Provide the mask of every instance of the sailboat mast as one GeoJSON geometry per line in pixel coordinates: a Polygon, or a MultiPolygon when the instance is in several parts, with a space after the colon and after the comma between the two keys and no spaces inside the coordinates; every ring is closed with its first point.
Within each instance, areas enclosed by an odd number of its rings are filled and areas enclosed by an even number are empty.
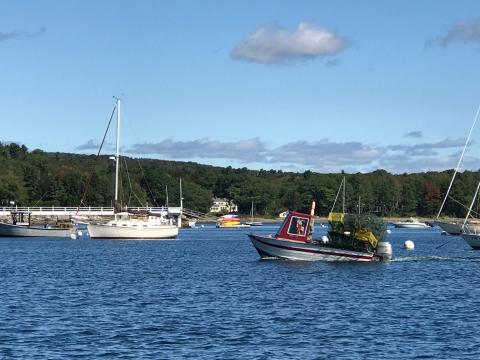
{"type": "Polygon", "coordinates": [[[252,199],[251,206],[251,222],[255,221],[253,219],[255,218],[253,217],[254,211],[254,203],[252,199]]]}
{"type": "Polygon", "coordinates": [[[458,171],[464,155],[474,128],[478,118],[480,110],[480,105],[477,110],[475,118],[473,123],[471,127],[465,144],[461,154],[460,158],[456,167],[450,183],[447,191],[440,208],[436,218],[437,219],[439,218],[447,199],[452,186],[455,178],[458,171]]]}
{"type": "Polygon", "coordinates": [[[169,204],[168,191],[168,185],[165,186],[166,200],[166,206],[168,209],[169,204]]]}
{"type": "Polygon", "coordinates": [[[181,177],[179,182],[180,186],[180,206],[183,211],[183,199],[182,184],[182,180],[181,177]]]}
{"type": "Polygon", "coordinates": [[[116,144],[116,152],[115,159],[116,157],[115,174],[115,204],[118,200],[118,194],[119,172],[119,158],[120,136],[120,100],[117,96],[116,100],[117,122],[116,144]]]}
{"type": "Polygon", "coordinates": [[[476,199],[478,195],[480,188],[480,182],[479,182],[476,189],[475,193],[468,211],[463,223],[462,227],[462,231],[463,230],[467,222],[474,205],[476,199]]]}

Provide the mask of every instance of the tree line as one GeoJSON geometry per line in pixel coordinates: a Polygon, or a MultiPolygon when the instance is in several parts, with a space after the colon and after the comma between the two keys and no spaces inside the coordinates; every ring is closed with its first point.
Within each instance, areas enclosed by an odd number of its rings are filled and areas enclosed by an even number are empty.
{"type": "MultiPolygon", "coordinates": [[[[438,211],[453,174],[453,170],[406,174],[392,174],[380,169],[370,173],[316,173],[308,170],[302,173],[286,172],[279,170],[250,170],[246,168],[218,167],[195,163],[122,157],[121,161],[120,196],[122,203],[131,206],[160,206],[165,205],[178,206],[180,202],[179,180],[182,179],[184,206],[197,211],[208,212],[214,197],[226,198],[236,203],[241,214],[249,214],[253,200],[255,207],[255,214],[273,217],[286,209],[308,211],[312,200],[317,202],[316,214],[326,216],[331,209],[343,178],[346,178],[345,195],[345,211],[350,212],[367,212],[376,213],[380,216],[415,216],[434,217],[438,211]]],[[[99,157],[96,162],[96,156],[64,153],[51,153],[36,149],[30,152],[25,146],[12,143],[0,143],[0,202],[5,206],[11,201],[23,206],[79,206],[89,178],[93,173],[84,202],[84,206],[112,206],[114,194],[114,163],[107,155],[99,157]],[[95,172],[91,171],[95,162],[95,172]]],[[[471,202],[480,175],[478,171],[465,171],[458,174],[442,213],[443,216],[464,217],[468,206],[471,202]]],[[[340,211],[342,204],[342,191],[335,209],[340,211]]]]}

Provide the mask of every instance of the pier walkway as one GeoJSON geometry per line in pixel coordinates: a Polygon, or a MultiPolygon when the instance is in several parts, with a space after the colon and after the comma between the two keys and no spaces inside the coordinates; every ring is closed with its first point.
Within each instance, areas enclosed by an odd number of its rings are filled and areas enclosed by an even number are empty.
{"type": "MultiPolygon", "coordinates": [[[[76,215],[85,216],[112,216],[114,213],[114,207],[64,207],[54,206],[50,207],[46,206],[38,207],[25,207],[13,206],[11,207],[0,207],[0,216],[8,216],[12,211],[21,212],[29,212],[34,216],[72,216],[76,215]]],[[[129,207],[128,209],[136,211],[147,211],[157,213],[164,213],[170,215],[178,216],[183,212],[181,207],[129,207]]]]}

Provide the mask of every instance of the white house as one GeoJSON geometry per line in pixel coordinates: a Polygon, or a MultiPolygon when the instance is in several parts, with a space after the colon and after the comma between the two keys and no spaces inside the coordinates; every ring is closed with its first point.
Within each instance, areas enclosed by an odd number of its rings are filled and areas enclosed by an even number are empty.
{"type": "Polygon", "coordinates": [[[238,212],[238,207],[233,201],[222,198],[214,198],[213,200],[213,204],[210,209],[210,212],[213,213],[234,212],[238,212]]]}

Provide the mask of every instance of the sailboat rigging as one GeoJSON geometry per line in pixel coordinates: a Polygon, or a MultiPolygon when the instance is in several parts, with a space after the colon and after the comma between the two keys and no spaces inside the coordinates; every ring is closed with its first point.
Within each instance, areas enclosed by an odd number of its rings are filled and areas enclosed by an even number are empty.
{"type": "Polygon", "coordinates": [[[252,199],[251,206],[251,213],[250,211],[251,218],[249,222],[245,222],[246,225],[255,226],[262,226],[263,224],[263,223],[259,221],[255,221],[254,218],[254,202],[252,199]]]}
{"type": "MultiPolygon", "coordinates": [[[[128,212],[119,212],[114,211],[114,218],[105,224],[88,224],[87,226],[91,239],[167,239],[176,238],[178,234],[178,227],[173,223],[173,219],[167,218],[162,214],[157,213],[135,214],[128,212]]],[[[119,187],[120,149],[120,107],[121,105],[120,98],[117,97],[115,107],[117,124],[116,139],[115,166],[115,184],[114,201],[116,205],[118,201],[119,187]]]]}
{"type": "MultiPolygon", "coordinates": [[[[465,226],[465,223],[468,219],[468,214],[464,223],[457,221],[453,221],[441,220],[439,219],[451,190],[454,181],[458,172],[466,150],[470,141],[471,136],[477,122],[480,111],[480,106],[478,106],[476,114],[473,123],[471,127],[467,138],[456,167],[453,175],[450,182],[446,193],[439,210],[435,219],[435,224],[439,226],[443,230],[447,233],[453,235],[460,235],[465,226]]],[[[471,208],[469,212],[470,214],[471,208]]]]}

